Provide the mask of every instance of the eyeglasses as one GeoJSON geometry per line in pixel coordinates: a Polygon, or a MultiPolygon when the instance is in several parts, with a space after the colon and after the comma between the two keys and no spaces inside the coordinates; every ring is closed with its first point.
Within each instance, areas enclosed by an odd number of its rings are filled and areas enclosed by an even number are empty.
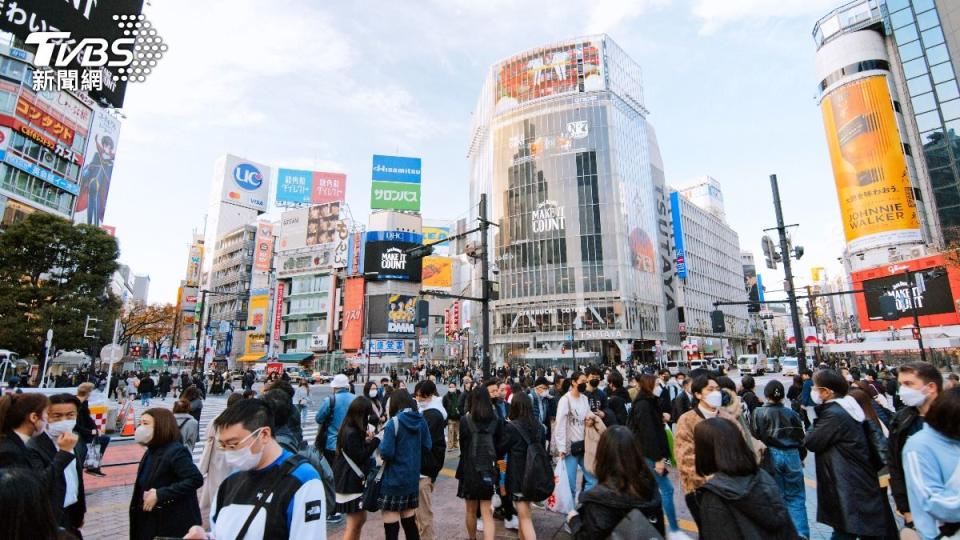
{"type": "Polygon", "coordinates": [[[242,447],[247,440],[259,434],[264,428],[259,428],[248,435],[238,442],[225,445],[221,441],[217,440],[217,445],[218,449],[222,450],[231,451],[236,450],[242,447]]]}

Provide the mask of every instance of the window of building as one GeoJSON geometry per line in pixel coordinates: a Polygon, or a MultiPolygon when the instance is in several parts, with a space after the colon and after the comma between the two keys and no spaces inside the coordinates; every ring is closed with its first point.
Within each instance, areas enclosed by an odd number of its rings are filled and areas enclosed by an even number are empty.
{"type": "Polygon", "coordinates": [[[906,78],[910,79],[921,75],[927,73],[927,67],[925,59],[921,57],[904,63],[903,68],[906,78]]]}
{"type": "Polygon", "coordinates": [[[939,25],[939,21],[936,10],[931,10],[917,15],[916,20],[918,27],[921,31],[924,31],[939,25]]]}
{"type": "Polygon", "coordinates": [[[916,115],[916,121],[918,128],[918,130],[922,132],[940,127],[941,123],[940,117],[938,111],[932,111],[916,115]]]}
{"type": "Polygon", "coordinates": [[[956,118],[960,118],[960,99],[956,99],[948,102],[941,103],[941,110],[942,116],[944,120],[951,120],[956,118]]]}
{"type": "Polygon", "coordinates": [[[897,29],[911,23],[914,19],[912,10],[908,9],[904,9],[890,14],[890,22],[894,29],[897,29]]]}
{"type": "Polygon", "coordinates": [[[907,44],[899,46],[899,50],[902,62],[906,62],[922,56],[923,54],[923,50],[919,41],[914,41],[907,44]]]}
{"type": "Polygon", "coordinates": [[[938,84],[936,87],[937,98],[942,102],[948,101],[960,97],[960,92],[958,89],[956,80],[952,80],[938,84]]]}
{"type": "Polygon", "coordinates": [[[915,24],[909,24],[894,31],[894,33],[897,43],[907,43],[918,39],[919,36],[915,24]]]}
{"type": "Polygon", "coordinates": [[[909,80],[907,82],[908,89],[911,96],[919,95],[931,91],[932,87],[929,77],[927,75],[923,75],[909,80]]]}
{"type": "Polygon", "coordinates": [[[930,48],[936,45],[944,43],[944,36],[941,28],[938,26],[921,32],[921,38],[925,47],[930,48]]]}
{"type": "Polygon", "coordinates": [[[0,76],[10,79],[19,83],[23,80],[28,68],[25,63],[16,60],[8,57],[0,57],[0,76]]]}

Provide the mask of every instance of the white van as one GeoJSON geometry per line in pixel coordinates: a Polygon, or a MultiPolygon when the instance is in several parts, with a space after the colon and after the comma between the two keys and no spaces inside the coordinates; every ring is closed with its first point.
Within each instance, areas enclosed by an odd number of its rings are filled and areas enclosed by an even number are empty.
{"type": "Polygon", "coordinates": [[[737,367],[741,376],[746,375],[761,375],[767,371],[767,359],[765,354],[745,354],[738,356],[737,363],[737,367]]]}
{"type": "Polygon", "coordinates": [[[681,372],[679,362],[670,360],[666,362],[666,368],[672,376],[681,372]]]}
{"type": "Polygon", "coordinates": [[[785,356],[780,358],[781,371],[781,375],[788,376],[793,376],[798,374],[798,358],[794,356],[785,356]]]}

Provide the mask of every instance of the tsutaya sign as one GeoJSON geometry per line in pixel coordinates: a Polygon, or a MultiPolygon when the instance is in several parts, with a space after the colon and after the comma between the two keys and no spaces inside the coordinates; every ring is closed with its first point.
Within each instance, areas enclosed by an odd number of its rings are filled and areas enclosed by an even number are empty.
{"type": "Polygon", "coordinates": [[[540,233],[554,231],[559,231],[565,229],[565,207],[558,205],[556,201],[546,200],[538,205],[531,215],[532,219],[532,229],[534,233],[540,233]]]}

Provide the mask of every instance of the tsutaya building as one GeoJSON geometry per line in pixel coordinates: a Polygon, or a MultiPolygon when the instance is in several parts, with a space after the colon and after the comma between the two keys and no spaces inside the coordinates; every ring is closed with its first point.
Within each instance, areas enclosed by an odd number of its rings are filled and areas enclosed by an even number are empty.
{"type": "Polygon", "coordinates": [[[551,44],[518,54],[494,65],[488,73],[477,106],[468,157],[471,165],[471,201],[475,209],[481,193],[488,193],[492,221],[491,254],[501,295],[493,305],[492,359],[497,362],[516,361],[540,364],[571,364],[570,335],[574,331],[578,363],[627,360],[642,355],[648,360],[679,352],[677,293],[669,197],[664,185],[664,172],[653,128],[647,121],[639,66],[607,35],[597,35],[551,44]]]}

